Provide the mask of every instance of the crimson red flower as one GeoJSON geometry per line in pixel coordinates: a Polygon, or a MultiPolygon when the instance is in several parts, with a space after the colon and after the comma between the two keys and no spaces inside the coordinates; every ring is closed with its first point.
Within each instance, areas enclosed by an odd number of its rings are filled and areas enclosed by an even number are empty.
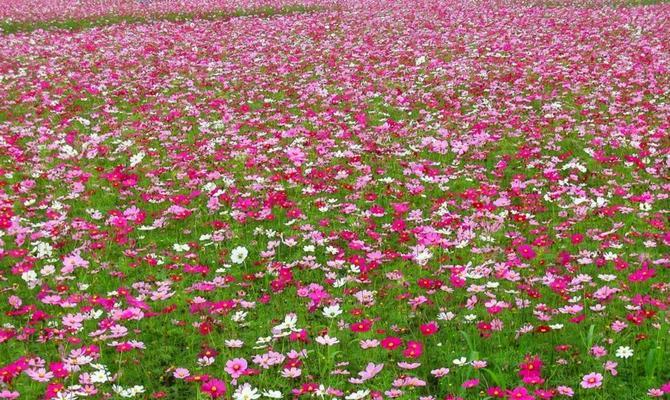
{"type": "Polygon", "coordinates": [[[369,319],[365,319],[358,322],[354,323],[350,325],[350,330],[353,332],[366,332],[370,330],[372,326],[372,321],[368,320],[369,319]]]}

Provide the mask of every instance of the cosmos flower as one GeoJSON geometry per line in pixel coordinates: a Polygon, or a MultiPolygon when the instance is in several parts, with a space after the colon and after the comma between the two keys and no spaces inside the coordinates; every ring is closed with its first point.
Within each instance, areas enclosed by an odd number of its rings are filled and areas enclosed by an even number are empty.
{"type": "Polygon", "coordinates": [[[439,329],[439,327],[436,322],[432,321],[431,322],[424,324],[421,325],[420,328],[421,333],[425,336],[429,336],[435,334],[439,329]]]}
{"type": "Polygon", "coordinates": [[[601,386],[602,384],[603,378],[602,374],[598,373],[590,373],[584,376],[583,376],[582,380],[580,384],[583,388],[588,389],[597,388],[601,386]]]}
{"type": "Polygon", "coordinates": [[[315,338],[316,342],[322,345],[332,346],[339,343],[339,339],[335,337],[331,337],[327,335],[323,335],[325,336],[319,336],[315,338]]]}
{"type": "Polygon", "coordinates": [[[334,318],[342,314],[342,310],[341,310],[339,305],[336,304],[331,306],[327,306],[323,308],[323,315],[328,318],[334,318]]]}
{"type": "Polygon", "coordinates": [[[254,400],[260,398],[261,394],[259,393],[258,389],[254,388],[248,383],[244,383],[244,384],[238,387],[232,395],[235,400],[254,400]]]}
{"type": "Polygon", "coordinates": [[[627,346],[621,346],[619,347],[618,347],[615,353],[616,357],[621,358],[627,359],[633,356],[634,354],[633,349],[627,346]]]}
{"type": "Polygon", "coordinates": [[[201,385],[200,390],[204,393],[208,394],[212,398],[217,398],[225,396],[226,390],[226,386],[224,381],[216,379],[209,379],[201,385]]]}
{"type": "Polygon", "coordinates": [[[248,251],[245,247],[241,246],[238,246],[231,251],[231,261],[235,264],[243,264],[246,259],[248,255],[248,251]]]}
{"type": "Polygon", "coordinates": [[[184,379],[190,376],[190,372],[187,369],[183,368],[176,368],[173,373],[173,376],[177,379],[184,379]]]}
{"type": "Polygon", "coordinates": [[[523,244],[517,247],[517,251],[521,257],[528,260],[533,259],[537,256],[532,246],[525,244],[523,244]]]}
{"type": "Polygon", "coordinates": [[[393,350],[401,346],[402,345],[402,341],[400,338],[396,337],[387,337],[383,339],[382,339],[380,345],[381,343],[381,347],[387,350],[393,350]]]}
{"type": "Polygon", "coordinates": [[[243,375],[247,369],[248,365],[246,360],[242,358],[236,358],[227,361],[224,370],[234,379],[236,379],[243,375]]]}

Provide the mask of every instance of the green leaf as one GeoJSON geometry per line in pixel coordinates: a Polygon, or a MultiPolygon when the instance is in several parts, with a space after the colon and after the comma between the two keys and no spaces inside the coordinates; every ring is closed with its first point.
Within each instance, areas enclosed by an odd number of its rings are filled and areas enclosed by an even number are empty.
{"type": "Polygon", "coordinates": [[[656,355],[657,353],[655,348],[651,348],[653,349],[650,349],[647,355],[645,362],[645,373],[647,377],[652,377],[654,376],[657,364],[656,359],[656,355]]]}
{"type": "Polygon", "coordinates": [[[500,387],[504,387],[505,386],[505,382],[504,381],[500,376],[500,375],[491,370],[487,368],[483,369],[490,377],[496,385],[500,387]]]}

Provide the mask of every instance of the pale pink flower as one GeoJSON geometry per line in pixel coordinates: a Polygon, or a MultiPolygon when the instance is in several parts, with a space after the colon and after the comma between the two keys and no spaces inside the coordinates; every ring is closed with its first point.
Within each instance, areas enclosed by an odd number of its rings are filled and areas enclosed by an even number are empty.
{"type": "Polygon", "coordinates": [[[583,377],[581,382],[581,386],[586,389],[597,388],[601,386],[602,384],[603,378],[602,374],[598,373],[589,373],[583,377]]]}

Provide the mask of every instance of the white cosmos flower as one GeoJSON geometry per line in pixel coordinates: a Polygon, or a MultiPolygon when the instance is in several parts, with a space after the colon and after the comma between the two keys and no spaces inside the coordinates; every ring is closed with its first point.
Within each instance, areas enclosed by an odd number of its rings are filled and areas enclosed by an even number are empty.
{"type": "Polygon", "coordinates": [[[620,358],[627,359],[633,356],[635,354],[634,353],[633,349],[627,346],[621,346],[616,350],[615,355],[620,358]]]}
{"type": "Polygon", "coordinates": [[[230,318],[235,322],[241,322],[245,320],[248,314],[247,312],[243,311],[238,311],[230,318]]]}
{"type": "Polygon", "coordinates": [[[215,361],[216,360],[212,357],[200,357],[202,358],[198,358],[197,362],[199,366],[208,366],[214,363],[215,361]]]}
{"type": "Polygon", "coordinates": [[[455,359],[452,361],[454,365],[461,366],[465,365],[467,362],[467,358],[465,357],[461,357],[457,359],[455,359]]]}
{"type": "Polygon", "coordinates": [[[141,394],[145,392],[144,386],[136,385],[126,390],[130,391],[129,392],[133,397],[139,394],[141,394]]]}
{"type": "Polygon", "coordinates": [[[438,320],[443,320],[448,321],[453,319],[454,317],[455,319],[455,314],[451,312],[440,312],[438,315],[438,320]]]}
{"type": "Polygon", "coordinates": [[[236,389],[232,397],[236,400],[253,400],[257,399],[261,396],[258,391],[258,389],[254,388],[248,383],[244,383],[244,384],[236,389]]]}
{"type": "Polygon", "coordinates": [[[248,255],[248,251],[245,247],[241,246],[237,246],[239,247],[234,248],[231,253],[231,261],[236,264],[241,264],[244,262],[248,255]]]}
{"type": "Polygon", "coordinates": [[[107,371],[100,369],[99,369],[91,373],[90,374],[90,381],[93,383],[104,383],[110,380],[111,377],[107,371]]]}
{"type": "Polygon", "coordinates": [[[328,306],[324,307],[323,311],[323,315],[328,318],[334,318],[342,314],[342,309],[341,311],[339,304],[334,304],[336,305],[328,306]]]}
{"type": "Polygon", "coordinates": [[[367,390],[360,390],[350,394],[345,397],[346,400],[359,400],[367,396],[370,392],[370,390],[365,389],[367,390]]]}
{"type": "Polygon", "coordinates": [[[281,399],[283,396],[281,392],[276,390],[265,390],[267,391],[263,391],[262,394],[265,398],[266,397],[274,399],[281,399]]]}
{"type": "Polygon", "coordinates": [[[131,167],[135,167],[137,165],[142,161],[146,154],[142,151],[134,155],[130,158],[130,165],[131,167]]]}
{"type": "Polygon", "coordinates": [[[55,400],[73,400],[77,399],[77,397],[75,393],[68,391],[62,390],[56,394],[55,400]]]}
{"type": "Polygon", "coordinates": [[[129,397],[129,391],[121,386],[119,385],[112,385],[112,389],[118,394],[122,397],[126,398],[129,397]]]}
{"type": "Polygon", "coordinates": [[[188,251],[190,250],[190,246],[187,244],[175,244],[177,243],[173,244],[173,250],[177,252],[181,252],[188,251]]]}

